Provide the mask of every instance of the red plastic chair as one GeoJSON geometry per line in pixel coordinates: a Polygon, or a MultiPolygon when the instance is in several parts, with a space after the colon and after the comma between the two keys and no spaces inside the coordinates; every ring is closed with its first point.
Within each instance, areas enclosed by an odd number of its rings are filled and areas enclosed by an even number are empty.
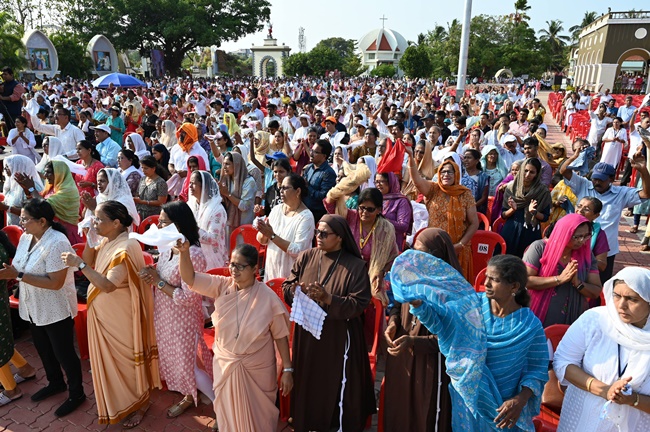
{"type": "Polygon", "coordinates": [[[73,245],[72,246],[72,247],[76,254],[81,258],[86,245],[83,243],[78,243],[73,245]]]}
{"type": "Polygon", "coordinates": [[[282,301],[285,306],[290,313],[292,308],[285,302],[283,289],[282,285],[286,278],[276,278],[270,280],[266,282],[266,285],[273,290],[282,301]]]}
{"type": "Polygon", "coordinates": [[[499,217],[492,223],[492,227],[491,231],[496,233],[500,234],[504,224],[505,224],[505,220],[501,217],[499,217]]]}
{"type": "MultiPolygon", "coordinates": [[[[492,197],[488,197],[487,210],[486,215],[490,221],[491,222],[492,222],[491,219],[492,210],[494,203],[494,196],[490,196],[492,197]]],[[[491,225],[489,229],[491,230],[491,225]]]]}
{"type": "Polygon", "coordinates": [[[244,243],[249,244],[253,246],[258,250],[259,256],[259,267],[260,269],[264,267],[265,258],[265,254],[266,248],[260,244],[257,240],[256,236],[258,231],[250,224],[246,224],[241,226],[237,228],[231,233],[230,240],[230,252],[236,247],[237,243],[237,239],[240,235],[243,239],[244,243]]]}
{"type": "Polygon", "coordinates": [[[74,326],[78,344],[79,352],[81,359],[89,359],[88,337],[87,330],[87,305],[83,303],[78,303],[78,311],[77,315],[74,319],[74,326]]]}
{"type": "MultiPolygon", "coordinates": [[[[8,216],[6,211],[4,214],[4,226],[7,226],[7,220],[8,216]]],[[[5,195],[1,193],[0,194],[0,202],[3,202],[5,198],[5,195]]],[[[0,139],[2,139],[1,137],[0,139]]]]}
{"type": "Polygon", "coordinates": [[[222,276],[229,277],[230,275],[230,271],[228,267],[221,267],[219,268],[215,268],[211,269],[206,272],[208,274],[222,276]]]}
{"type": "Polygon", "coordinates": [[[15,225],[8,225],[1,229],[7,234],[7,235],[10,241],[13,245],[17,247],[18,244],[21,236],[22,236],[23,232],[23,231],[19,226],[15,225]]]}
{"type": "Polygon", "coordinates": [[[506,254],[506,244],[504,239],[500,235],[495,232],[490,231],[478,230],[473,237],[471,243],[473,266],[473,274],[470,280],[475,280],[478,274],[481,270],[486,268],[489,260],[495,253],[495,249],[497,244],[501,246],[501,254],[506,254]]]}
{"type": "Polygon", "coordinates": [[[372,379],[373,383],[375,381],[377,365],[377,358],[380,335],[381,332],[382,320],[386,321],[385,320],[384,315],[384,311],[383,306],[379,300],[373,297],[371,299],[375,309],[375,315],[373,335],[373,342],[372,347],[369,353],[368,352],[370,362],[372,379]]]}
{"type": "Polygon", "coordinates": [[[477,215],[479,220],[479,230],[485,230],[487,231],[491,229],[489,220],[485,214],[478,212],[477,211],[477,215]]]}
{"type": "Polygon", "coordinates": [[[137,228],[137,232],[140,234],[144,234],[145,231],[152,225],[156,225],[158,224],[159,216],[157,215],[153,215],[144,219],[137,228]]]}
{"type": "Polygon", "coordinates": [[[203,337],[209,349],[213,350],[214,341],[215,337],[215,331],[213,327],[211,328],[207,328],[203,330],[203,337]]]}
{"type": "Polygon", "coordinates": [[[143,251],[143,255],[144,259],[146,265],[154,265],[155,263],[153,256],[150,253],[146,252],[143,251]]]}
{"type": "Polygon", "coordinates": [[[487,268],[483,268],[477,275],[474,283],[474,287],[476,292],[485,292],[486,269],[487,268]]]}

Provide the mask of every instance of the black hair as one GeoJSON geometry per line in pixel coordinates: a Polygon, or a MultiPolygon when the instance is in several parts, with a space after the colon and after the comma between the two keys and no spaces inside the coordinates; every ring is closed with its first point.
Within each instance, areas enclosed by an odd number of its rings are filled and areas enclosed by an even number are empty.
{"type": "Polygon", "coordinates": [[[3,72],[7,73],[13,76],[14,74],[14,73],[12,68],[7,66],[2,69],[2,73],[3,72]]]}
{"type": "Polygon", "coordinates": [[[132,151],[128,149],[122,149],[120,151],[127,160],[129,160],[134,168],[138,169],[140,168],[140,164],[138,156],[132,151]]]}
{"type": "Polygon", "coordinates": [[[506,254],[493,256],[488,263],[486,267],[493,267],[501,280],[507,283],[518,283],[519,287],[514,297],[516,303],[524,307],[528,307],[530,303],[530,296],[526,288],[528,278],[526,266],[520,257],[512,255],[506,254]]]}
{"type": "Polygon", "coordinates": [[[308,186],[306,180],[301,176],[295,173],[290,172],[286,177],[291,185],[295,189],[300,189],[300,197],[303,201],[308,195],[308,186]]]}
{"type": "Polygon", "coordinates": [[[280,126],[278,121],[277,120],[273,120],[268,123],[268,128],[271,129],[269,128],[279,129],[280,126]]]}
{"type": "Polygon", "coordinates": [[[12,244],[7,235],[4,231],[0,230],[0,245],[5,251],[8,257],[8,258],[13,259],[15,255],[16,249],[16,247],[12,244]]]}
{"type": "Polygon", "coordinates": [[[380,135],[378,130],[377,128],[373,126],[369,126],[366,130],[366,132],[370,132],[371,134],[377,138],[379,138],[380,135]]]}
{"type": "Polygon", "coordinates": [[[158,176],[163,177],[165,173],[163,168],[158,162],[153,155],[146,155],[139,161],[141,166],[145,166],[149,168],[155,168],[155,171],[158,176]]]}
{"type": "Polygon", "coordinates": [[[27,120],[24,116],[20,115],[15,118],[15,121],[19,121],[27,126],[27,120]]]}
{"type": "Polygon", "coordinates": [[[536,147],[538,147],[539,146],[539,142],[537,138],[533,136],[530,136],[523,140],[522,147],[529,145],[536,147]]]}
{"type": "Polygon", "coordinates": [[[125,205],[115,200],[110,200],[102,203],[98,205],[98,208],[101,207],[101,211],[104,212],[111,221],[118,220],[125,229],[131,226],[134,222],[133,218],[129,213],[125,205]]]}
{"type": "Polygon", "coordinates": [[[359,193],[358,203],[360,204],[366,201],[372,202],[375,206],[381,210],[383,207],[383,196],[381,192],[376,188],[367,188],[363,190],[359,193]]]}
{"type": "MultiPolygon", "coordinates": [[[[541,174],[542,166],[540,160],[537,158],[532,157],[534,158],[528,158],[524,160],[524,164],[527,165],[531,165],[535,167],[537,171],[537,178],[542,175],[541,174]]],[[[525,168],[522,164],[522,168],[521,166],[520,169],[524,169],[525,168]]]]}
{"type": "Polygon", "coordinates": [[[89,151],[90,149],[91,157],[96,160],[101,161],[101,156],[100,154],[94,145],[89,141],[85,140],[81,140],[76,143],[89,151]]]}
{"type": "Polygon", "coordinates": [[[392,126],[395,127],[402,132],[406,131],[405,130],[405,127],[403,123],[399,122],[396,123],[392,126]]]}
{"type": "Polygon", "coordinates": [[[280,167],[284,169],[289,173],[293,172],[292,171],[292,168],[288,158],[280,158],[275,160],[274,160],[271,165],[271,169],[275,168],[276,167],[280,167]]]}
{"type": "Polygon", "coordinates": [[[55,215],[54,209],[47,200],[40,198],[34,198],[27,201],[23,207],[23,210],[35,219],[39,219],[44,218],[47,222],[49,226],[55,230],[67,235],[67,232],[63,225],[54,221],[55,215]]]}
{"type": "Polygon", "coordinates": [[[530,111],[526,108],[522,108],[520,111],[520,115],[521,113],[525,113],[528,114],[529,112],[530,111]]]}
{"type": "Polygon", "coordinates": [[[312,126],[308,128],[307,133],[307,134],[314,133],[318,136],[318,131],[317,127],[313,126],[312,126]]]}
{"type": "Polygon", "coordinates": [[[243,257],[247,264],[253,268],[258,264],[259,259],[259,255],[257,249],[253,246],[249,244],[243,243],[239,244],[232,250],[231,255],[235,253],[239,254],[243,257]]]}
{"type": "Polygon", "coordinates": [[[532,134],[536,133],[537,132],[539,128],[539,124],[537,122],[533,121],[529,122],[529,133],[532,134]]]}
{"type": "Polygon", "coordinates": [[[465,153],[469,152],[472,156],[475,159],[479,161],[477,164],[477,168],[482,171],[483,169],[480,160],[482,156],[480,152],[477,150],[472,148],[465,150],[465,153]]]}
{"type": "Polygon", "coordinates": [[[154,150],[155,151],[162,154],[161,164],[165,169],[169,163],[170,155],[169,151],[165,145],[158,143],[160,144],[155,144],[152,148],[152,155],[154,150]]]}
{"type": "Polygon", "coordinates": [[[323,139],[319,139],[316,143],[321,149],[323,154],[327,157],[329,157],[332,151],[332,147],[331,143],[327,140],[323,139]]]}
{"type": "Polygon", "coordinates": [[[232,139],[228,133],[228,132],[220,130],[219,132],[220,132],[222,136],[226,141],[226,147],[231,148],[235,147],[234,146],[232,139]]]}
{"type": "Polygon", "coordinates": [[[59,110],[63,113],[63,115],[67,117],[69,121],[70,117],[71,119],[71,114],[70,110],[62,107],[56,108],[59,110]]]}
{"type": "Polygon", "coordinates": [[[181,234],[185,236],[191,245],[200,246],[200,239],[199,228],[193,213],[188,204],[179,200],[177,201],[173,201],[162,205],[161,210],[164,211],[171,221],[176,227],[181,234]]]}
{"type": "Polygon", "coordinates": [[[595,197],[591,196],[585,196],[580,199],[585,199],[589,201],[590,201],[594,208],[593,210],[595,214],[597,214],[601,212],[603,207],[603,204],[601,200],[595,197]]]}

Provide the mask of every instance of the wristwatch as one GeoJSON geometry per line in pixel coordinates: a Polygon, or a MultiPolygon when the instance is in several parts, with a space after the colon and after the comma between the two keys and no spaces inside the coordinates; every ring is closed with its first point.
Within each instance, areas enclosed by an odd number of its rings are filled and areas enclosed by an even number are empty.
{"type": "Polygon", "coordinates": [[[24,272],[19,272],[16,278],[17,281],[22,281],[22,280],[24,276],[24,272]]]}
{"type": "Polygon", "coordinates": [[[167,283],[162,280],[157,283],[157,287],[159,290],[163,290],[166,284],[167,283]]]}
{"type": "Polygon", "coordinates": [[[579,285],[575,286],[575,288],[578,292],[582,291],[583,287],[584,289],[584,284],[582,281],[579,285]]]}
{"type": "Polygon", "coordinates": [[[31,195],[35,190],[35,189],[34,187],[30,187],[28,190],[28,191],[31,195]]]}
{"type": "Polygon", "coordinates": [[[276,238],[276,236],[274,233],[270,238],[271,242],[272,241],[276,238]]]}
{"type": "Polygon", "coordinates": [[[82,261],[82,262],[78,267],[79,271],[82,271],[87,265],[86,263],[82,261]]]}

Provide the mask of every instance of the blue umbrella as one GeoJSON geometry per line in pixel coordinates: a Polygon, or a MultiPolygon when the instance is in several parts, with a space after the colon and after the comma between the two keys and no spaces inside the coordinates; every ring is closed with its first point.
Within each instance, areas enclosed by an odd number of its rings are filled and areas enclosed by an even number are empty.
{"type": "Polygon", "coordinates": [[[134,77],[126,74],[118,73],[111,73],[98,78],[92,82],[92,86],[99,88],[107,88],[111,84],[117,87],[146,87],[145,83],[134,77]]]}

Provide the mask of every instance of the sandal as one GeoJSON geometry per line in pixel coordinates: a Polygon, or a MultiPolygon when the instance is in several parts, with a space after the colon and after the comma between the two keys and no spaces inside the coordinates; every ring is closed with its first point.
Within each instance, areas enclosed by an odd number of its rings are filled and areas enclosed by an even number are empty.
{"type": "Polygon", "coordinates": [[[632,228],[628,230],[628,232],[634,234],[638,232],[639,230],[638,224],[637,226],[633,226],[632,228]]]}
{"type": "Polygon", "coordinates": [[[16,396],[12,397],[7,396],[5,392],[0,392],[0,407],[8,404],[15,400],[19,399],[23,396],[22,392],[16,396]]]}
{"type": "Polygon", "coordinates": [[[144,416],[150,407],[149,403],[145,408],[135,411],[125,418],[122,424],[123,429],[132,429],[138,426],[141,422],[144,416]]]}
{"type": "Polygon", "coordinates": [[[193,397],[189,396],[185,396],[181,401],[176,404],[172,405],[167,411],[167,418],[174,418],[179,416],[185,412],[185,410],[194,405],[193,397]]]}
{"type": "Polygon", "coordinates": [[[20,383],[32,380],[36,378],[36,374],[32,375],[33,376],[24,377],[20,375],[17,373],[15,373],[14,376],[13,376],[16,383],[16,384],[20,384],[20,383]]]}
{"type": "Polygon", "coordinates": [[[624,216],[627,217],[632,217],[633,215],[633,211],[627,210],[624,212],[624,216]]]}
{"type": "Polygon", "coordinates": [[[650,245],[644,245],[642,246],[641,246],[640,250],[641,252],[645,252],[650,251],[650,245]]]}

